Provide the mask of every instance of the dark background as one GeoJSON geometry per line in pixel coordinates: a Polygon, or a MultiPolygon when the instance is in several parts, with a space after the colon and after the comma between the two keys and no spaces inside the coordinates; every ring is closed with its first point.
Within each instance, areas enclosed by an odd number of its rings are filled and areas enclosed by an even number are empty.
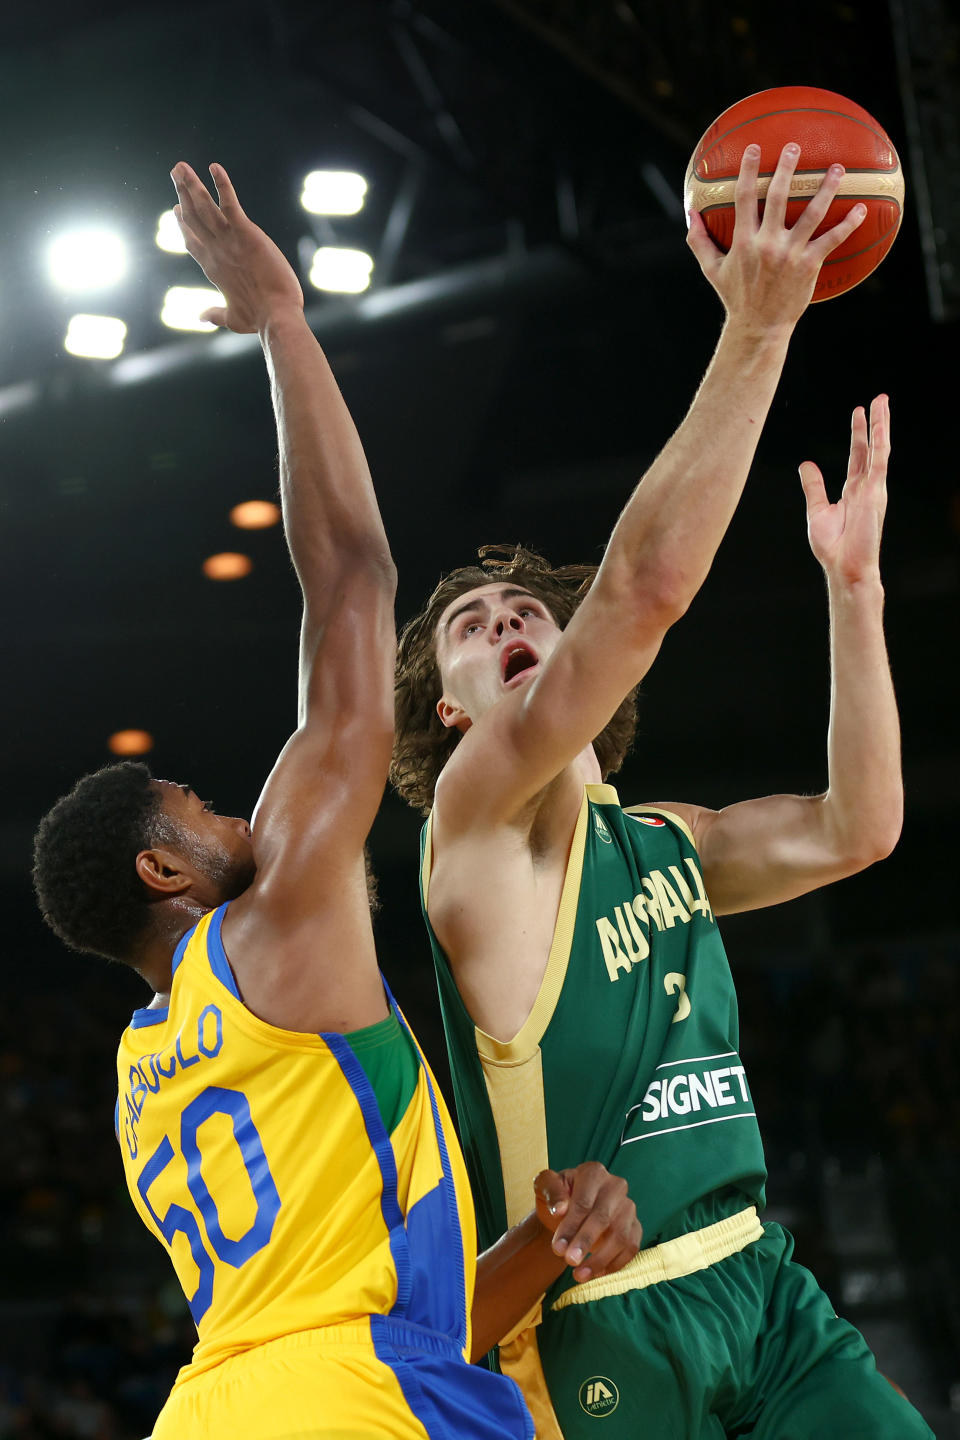
{"type": "MultiPolygon", "coordinates": [[[[960,113],[956,25],[940,0],[810,4],[783,12],[762,2],[610,0],[323,0],[316,4],[37,4],[4,21],[0,69],[0,575],[4,656],[0,880],[6,936],[0,994],[0,1436],[88,1436],[112,1440],[145,1434],[192,1339],[182,1296],[127,1200],[112,1133],[115,1040],[144,989],[135,975],[62,952],[35,916],[29,887],[30,837],[40,814],[82,773],[108,761],[107,736],[130,725],[151,731],[155,773],[190,782],[226,812],[247,814],[294,719],[298,595],[278,529],[245,535],[227,523],[233,503],[276,494],[275,440],[259,347],[229,338],[175,336],[156,319],[166,286],[201,281],[192,262],[154,247],[155,218],[174,201],[168,171],[177,159],[227,164],[245,206],[298,264],[317,241],[362,246],[377,258],[372,290],[353,301],[308,294],[308,309],[362,433],[400,572],[399,618],[482,542],[522,538],[558,561],[596,559],[630,488],[682,417],[719,333],[721,308],[686,250],[679,197],[687,157],[705,126],[735,98],[770,86],[802,82],[847,93],[879,118],[901,149],[909,199],[902,234],[880,270],[851,294],[812,309],[800,324],[743,502],[705,587],[644,682],[638,742],[618,784],[625,799],[670,798],[717,805],[768,791],[823,788],[828,685],[824,585],[807,547],[797,462],[813,457],[839,490],[852,406],[889,391],[895,446],[884,554],[889,642],[903,718],[907,814],[902,841],[889,861],[824,893],[724,925],[743,1010],[743,1047],[769,1148],[771,1213],[796,1228],[799,1252],[943,1436],[960,1408],[960,1276],[955,1207],[960,1139],[954,709],[960,508],[955,436],[960,259],[960,113]],[[129,280],[101,302],[61,298],[45,282],[41,254],[51,235],[80,220],[117,225],[134,255],[129,280]],[[307,169],[359,168],[372,182],[367,207],[354,219],[317,223],[296,202],[307,169]],[[76,360],[60,348],[67,318],[78,308],[122,315],[130,327],[125,357],[113,364],[76,360]],[[255,561],[248,579],[217,586],[200,573],[204,556],[239,548],[255,561]]],[[[384,901],[379,927],[384,968],[442,1074],[442,1041],[415,889],[418,820],[388,794],[371,843],[384,901]]]]}

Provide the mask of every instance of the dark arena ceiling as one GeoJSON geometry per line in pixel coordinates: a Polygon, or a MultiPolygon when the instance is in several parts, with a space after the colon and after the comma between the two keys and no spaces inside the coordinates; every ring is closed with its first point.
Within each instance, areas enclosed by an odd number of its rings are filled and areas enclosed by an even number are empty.
{"type": "MultiPolygon", "coordinates": [[[[796,463],[810,456],[840,479],[850,408],[883,388],[892,394],[896,448],[885,556],[891,645],[903,708],[911,830],[902,847],[904,884],[913,884],[958,791],[953,696],[960,498],[951,436],[957,332],[957,164],[947,164],[957,132],[956,26],[938,0],[807,4],[798,16],[757,0],[715,5],[704,0],[327,0],[314,4],[99,4],[25,6],[6,20],[0,71],[2,226],[0,233],[0,583],[5,608],[1,870],[12,893],[25,894],[30,834],[40,812],[80,773],[107,761],[106,737],[123,726],[150,730],[156,771],[196,782],[224,808],[247,811],[292,721],[298,597],[277,529],[240,537],[226,517],[235,502],[276,493],[275,443],[259,348],[234,337],[176,335],[157,320],[164,289],[201,280],[190,258],[162,253],[152,240],[158,215],[173,202],[168,170],[177,159],[227,164],[246,207],[300,266],[319,241],[365,247],[377,260],[372,288],[354,300],[307,293],[310,317],[333,362],[367,447],[401,574],[401,620],[438,576],[488,539],[524,538],[557,559],[595,558],[631,485],[682,415],[715,342],[721,311],[685,248],[680,194],[687,155],[712,117],[741,95],[782,83],[808,83],[845,92],[879,117],[898,142],[907,172],[908,215],[891,257],[858,291],[811,312],[801,324],[747,494],[705,590],[668,643],[645,687],[640,740],[628,774],[641,791],[717,803],[766,788],[822,786],[826,683],[823,586],[806,548],[796,463]],[[129,325],[125,354],[115,362],[80,361],[61,348],[71,302],[48,286],[41,257],[52,234],[79,221],[113,225],[127,238],[132,268],[109,304],[129,325]],[[303,173],[320,166],[360,169],[371,181],[367,207],[349,220],[317,220],[297,204],[303,173]],[[239,547],[254,561],[246,580],[214,585],[200,571],[206,554],[239,547]]],[[[407,863],[416,825],[390,800],[374,837],[379,866],[407,863]]],[[[865,880],[863,916],[874,914],[875,892],[865,880]]]]}

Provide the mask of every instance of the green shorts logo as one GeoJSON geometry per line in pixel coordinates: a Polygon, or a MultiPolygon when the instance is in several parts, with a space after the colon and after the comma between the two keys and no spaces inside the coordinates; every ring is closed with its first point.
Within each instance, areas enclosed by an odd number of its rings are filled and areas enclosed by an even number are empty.
{"type": "Polygon", "coordinates": [[[584,1412],[592,1417],[603,1418],[613,1413],[619,1403],[619,1391],[613,1381],[603,1376],[595,1376],[583,1382],[579,1391],[579,1403],[584,1412]]]}

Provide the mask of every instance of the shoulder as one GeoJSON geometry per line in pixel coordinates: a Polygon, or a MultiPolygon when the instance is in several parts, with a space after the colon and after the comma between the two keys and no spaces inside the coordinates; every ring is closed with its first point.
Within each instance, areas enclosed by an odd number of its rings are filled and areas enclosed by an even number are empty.
{"type": "Polygon", "coordinates": [[[683,802],[654,802],[624,807],[624,813],[634,820],[654,827],[666,824],[680,831],[698,851],[701,847],[703,839],[716,812],[703,807],[683,802]]]}

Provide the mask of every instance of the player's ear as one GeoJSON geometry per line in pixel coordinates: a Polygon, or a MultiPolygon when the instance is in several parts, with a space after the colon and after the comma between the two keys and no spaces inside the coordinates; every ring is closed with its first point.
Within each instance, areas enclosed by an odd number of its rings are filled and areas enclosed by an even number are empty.
{"type": "Polygon", "coordinates": [[[194,879],[183,866],[183,862],[174,853],[163,848],[155,848],[139,852],[135,862],[137,874],[141,881],[158,897],[182,894],[190,888],[194,879]]]}
{"type": "Polygon", "coordinates": [[[445,728],[456,728],[463,733],[469,728],[472,722],[460,704],[455,699],[444,694],[437,703],[436,710],[441,722],[445,728]]]}

